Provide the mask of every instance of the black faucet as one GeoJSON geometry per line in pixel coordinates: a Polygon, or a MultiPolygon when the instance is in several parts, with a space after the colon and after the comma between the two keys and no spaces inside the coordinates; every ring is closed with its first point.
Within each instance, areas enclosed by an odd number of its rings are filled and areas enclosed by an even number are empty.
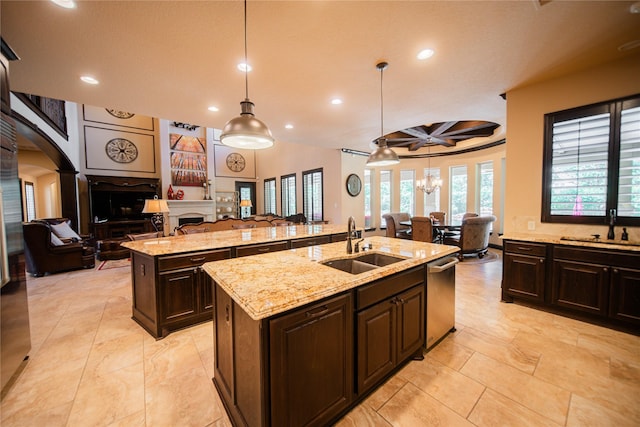
{"type": "Polygon", "coordinates": [[[347,245],[347,249],[346,247],[347,254],[351,254],[353,251],[352,243],[352,239],[355,237],[356,227],[354,218],[351,215],[348,219],[348,224],[347,245]]]}
{"type": "Polygon", "coordinates": [[[607,239],[611,240],[615,239],[614,227],[616,218],[616,209],[610,209],[609,212],[609,228],[607,236],[607,239]]]}

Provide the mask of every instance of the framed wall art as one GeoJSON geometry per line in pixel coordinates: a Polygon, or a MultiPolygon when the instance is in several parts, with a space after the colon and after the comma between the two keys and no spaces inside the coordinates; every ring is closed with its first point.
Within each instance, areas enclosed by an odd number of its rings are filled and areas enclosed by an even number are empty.
{"type": "Polygon", "coordinates": [[[86,169],[138,172],[155,173],[155,148],[153,135],[88,126],[84,126],[86,169]]]}
{"type": "Polygon", "coordinates": [[[86,105],[83,105],[83,119],[87,121],[131,128],[142,130],[154,131],[154,122],[152,117],[142,115],[120,110],[107,108],[103,108],[86,105]]]}
{"type": "Polygon", "coordinates": [[[197,186],[202,187],[207,180],[206,139],[179,134],[170,133],[170,154],[171,176],[171,184],[174,186],[197,186]]]}
{"type": "Polygon", "coordinates": [[[255,161],[255,150],[244,150],[216,144],[214,147],[214,153],[215,173],[216,177],[249,178],[255,178],[256,174],[255,161]]]}

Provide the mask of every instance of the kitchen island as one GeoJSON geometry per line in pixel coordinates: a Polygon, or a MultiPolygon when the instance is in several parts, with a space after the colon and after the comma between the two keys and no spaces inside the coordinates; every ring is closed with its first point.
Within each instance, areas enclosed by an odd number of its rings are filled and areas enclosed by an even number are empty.
{"type": "Polygon", "coordinates": [[[306,225],[267,227],[210,232],[126,242],[121,245],[131,250],[132,293],[133,297],[132,318],[157,339],[162,338],[172,331],[212,319],[213,303],[211,280],[203,271],[202,265],[206,262],[305,247],[346,240],[346,225],[323,224],[319,225],[306,225]]]}
{"type": "Polygon", "coordinates": [[[344,242],[326,244],[250,257],[205,263],[202,268],[214,281],[215,316],[214,320],[215,358],[214,383],[234,425],[267,426],[327,425],[346,413],[414,356],[421,357],[425,344],[427,263],[457,252],[460,248],[384,237],[371,237],[364,241],[373,245],[372,251],[347,255],[344,242]],[[329,266],[354,258],[365,259],[379,265],[355,274],[329,266]],[[396,262],[386,264],[393,257],[396,262]]]}

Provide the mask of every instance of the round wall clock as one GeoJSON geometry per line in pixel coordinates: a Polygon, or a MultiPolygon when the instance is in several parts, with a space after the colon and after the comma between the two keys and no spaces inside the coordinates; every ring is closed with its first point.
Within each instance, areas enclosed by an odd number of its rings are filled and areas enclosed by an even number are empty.
{"type": "Polygon", "coordinates": [[[232,153],[227,156],[226,161],[227,167],[232,171],[237,172],[241,172],[246,167],[246,162],[244,158],[241,154],[237,153],[232,153]]]}
{"type": "Polygon", "coordinates": [[[107,156],[112,160],[119,163],[131,163],[138,157],[138,150],[134,143],[124,138],[115,138],[106,143],[105,149],[107,156]]]}
{"type": "Polygon", "coordinates": [[[346,182],[346,188],[349,195],[353,197],[357,196],[360,193],[362,186],[361,180],[357,174],[350,174],[347,179],[346,182]]]}
{"type": "Polygon", "coordinates": [[[128,112],[119,110],[111,109],[105,109],[109,114],[117,118],[122,119],[127,119],[131,118],[136,114],[128,112]]]}

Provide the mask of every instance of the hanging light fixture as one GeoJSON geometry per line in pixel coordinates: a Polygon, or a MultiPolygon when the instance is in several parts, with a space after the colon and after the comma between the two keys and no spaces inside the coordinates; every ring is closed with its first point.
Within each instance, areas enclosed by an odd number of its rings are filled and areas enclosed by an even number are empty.
{"type": "Polygon", "coordinates": [[[428,160],[428,172],[425,178],[417,181],[417,189],[422,191],[429,195],[435,191],[442,186],[442,180],[431,175],[430,160],[430,148],[428,145],[428,152],[427,156],[428,160]]]}
{"type": "MultiPolygon", "coordinates": [[[[248,93],[248,67],[245,67],[245,99],[241,103],[241,114],[227,122],[222,131],[220,138],[221,143],[231,147],[245,149],[263,149],[273,146],[274,139],[268,127],[261,121],[254,116],[253,109],[255,104],[250,101],[248,93]]],[[[248,64],[247,59],[247,1],[244,1],[244,44],[245,64],[248,64]]]]}
{"type": "Polygon", "coordinates": [[[382,90],[383,72],[388,66],[388,62],[381,62],[376,65],[376,67],[380,72],[380,89],[381,111],[381,126],[380,137],[375,140],[378,146],[368,157],[366,165],[371,167],[382,166],[386,166],[398,164],[400,160],[395,152],[387,146],[387,141],[384,136],[383,125],[383,94],[382,90]]]}

